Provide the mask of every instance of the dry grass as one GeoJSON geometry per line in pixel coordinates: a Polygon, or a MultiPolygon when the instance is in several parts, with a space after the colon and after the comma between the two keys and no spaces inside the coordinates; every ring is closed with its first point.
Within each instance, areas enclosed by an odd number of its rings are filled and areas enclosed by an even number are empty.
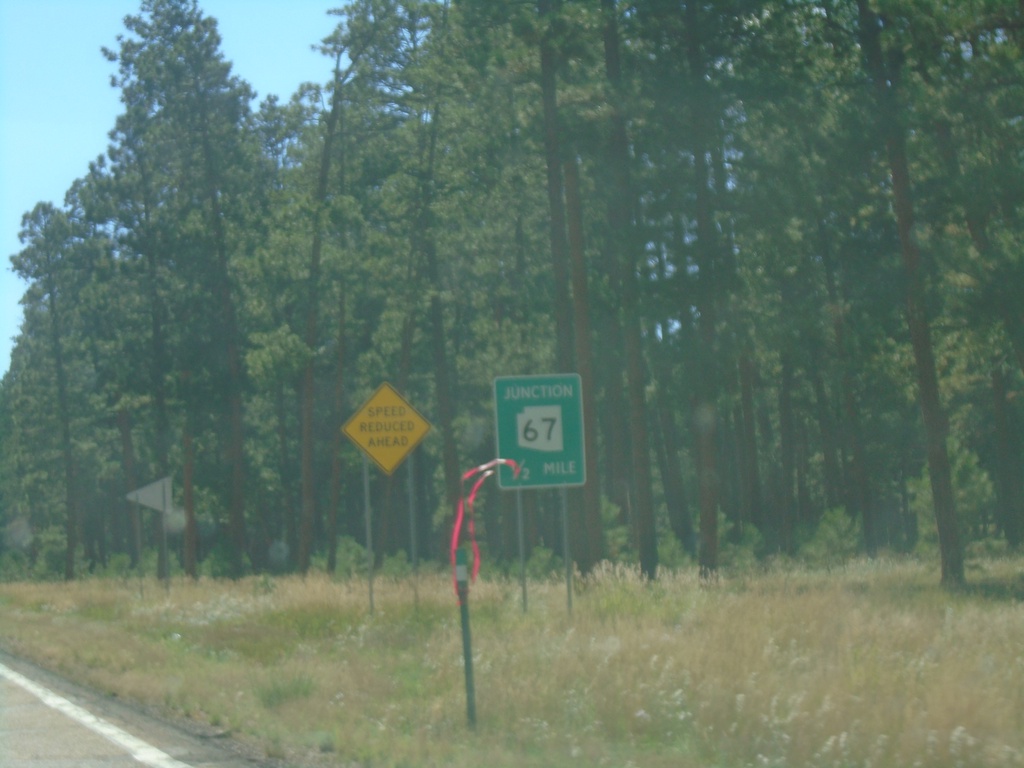
{"type": "Polygon", "coordinates": [[[470,594],[479,727],[467,729],[458,609],[446,574],[420,578],[417,606],[410,583],[377,579],[371,616],[365,582],[333,582],[324,576],[173,583],[169,593],[154,583],[89,581],[65,585],[0,584],[0,645],[90,685],[219,727],[297,764],[351,766],[788,766],[1024,767],[1024,559],[982,562],[971,575],[975,591],[953,595],[938,588],[936,574],[913,562],[862,562],[825,573],[780,566],[701,588],[692,574],[665,574],[656,584],[644,584],[633,570],[607,566],[579,586],[570,618],[561,582],[531,583],[529,613],[522,615],[518,583],[498,581],[478,583],[470,594]]]}

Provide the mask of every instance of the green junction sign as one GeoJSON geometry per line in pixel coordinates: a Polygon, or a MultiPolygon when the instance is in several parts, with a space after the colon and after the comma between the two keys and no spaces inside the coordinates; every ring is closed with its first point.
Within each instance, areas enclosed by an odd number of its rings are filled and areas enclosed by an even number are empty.
{"type": "Polygon", "coordinates": [[[579,486],[585,483],[584,443],[581,380],[578,374],[553,374],[549,375],[497,377],[494,381],[497,451],[498,457],[513,460],[521,467],[517,478],[509,466],[500,466],[498,474],[499,486],[504,489],[579,486]]]}

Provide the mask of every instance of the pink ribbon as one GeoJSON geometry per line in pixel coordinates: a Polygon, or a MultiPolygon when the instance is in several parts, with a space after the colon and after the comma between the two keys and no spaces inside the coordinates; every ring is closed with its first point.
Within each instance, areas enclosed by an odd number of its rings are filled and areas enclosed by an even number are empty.
{"type": "Polygon", "coordinates": [[[474,504],[478,492],[488,477],[494,474],[499,466],[506,465],[511,467],[516,478],[521,468],[514,460],[498,458],[473,468],[464,473],[461,479],[463,486],[466,481],[479,474],[471,489],[469,496],[464,498],[460,497],[457,506],[455,523],[453,529],[450,548],[450,558],[453,576],[453,584],[458,595],[458,583],[456,569],[456,555],[458,548],[464,519],[468,510],[469,520],[467,526],[472,547],[473,557],[471,580],[475,582],[480,568],[480,552],[475,533],[474,514],[474,504]]]}

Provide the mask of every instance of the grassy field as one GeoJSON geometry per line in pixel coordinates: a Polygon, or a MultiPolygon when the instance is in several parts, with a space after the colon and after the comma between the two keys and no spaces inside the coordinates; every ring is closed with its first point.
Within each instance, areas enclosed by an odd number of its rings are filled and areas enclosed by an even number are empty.
{"type": "Polygon", "coordinates": [[[630,569],[607,566],[577,586],[570,618],[562,581],[532,582],[525,616],[516,581],[487,581],[474,585],[470,598],[478,724],[468,729],[458,608],[447,574],[421,575],[415,592],[411,581],[376,579],[373,615],[364,581],[333,581],[324,576],[171,582],[170,591],[153,581],[88,580],[69,584],[0,584],[0,646],[101,691],[157,707],[168,715],[207,723],[296,766],[502,768],[506,766],[735,767],[1024,767],[1024,558],[973,561],[968,591],[952,594],[939,588],[936,570],[910,561],[856,562],[839,569],[814,571],[779,565],[702,588],[693,573],[667,574],[647,585],[630,569]]]}

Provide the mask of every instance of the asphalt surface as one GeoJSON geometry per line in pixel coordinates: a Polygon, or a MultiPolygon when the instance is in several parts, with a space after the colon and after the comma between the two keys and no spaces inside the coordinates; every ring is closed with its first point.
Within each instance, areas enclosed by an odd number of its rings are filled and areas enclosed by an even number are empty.
{"type": "Polygon", "coordinates": [[[151,768],[271,768],[274,764],[244,755],[234,743],[218,734],[191,733],[176,725],[161,721],[119,701],[97,695],[23,661],[0,653],[0,768],[137,768],[141,765],[151,768]]]}

